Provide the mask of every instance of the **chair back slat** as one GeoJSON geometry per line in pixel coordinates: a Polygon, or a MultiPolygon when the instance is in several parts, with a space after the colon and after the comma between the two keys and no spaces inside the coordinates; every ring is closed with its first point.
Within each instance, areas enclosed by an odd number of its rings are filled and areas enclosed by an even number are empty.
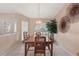
{"type": "Polygon", "coordinates": [[[45,55],[45,51],[46,43],[46,37],[38,37],[40,38],[35,37],[35,54],[40,53],[41,53],[45,55]]]}

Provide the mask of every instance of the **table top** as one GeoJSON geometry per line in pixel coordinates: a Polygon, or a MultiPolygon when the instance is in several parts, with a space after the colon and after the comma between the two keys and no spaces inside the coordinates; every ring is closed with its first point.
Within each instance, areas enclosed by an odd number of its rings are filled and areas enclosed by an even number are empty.
{"type": "MultiPolygon", "coordinates": [[[[35,38],[33,37],[28,38],[30,39],[24,40],[24,43],[34,43],[35,42],[35,38]]],[[[53,41],[47,38],[46,37],[46,42],[51,43],[49,42],[53,42],[53,41]]]]}

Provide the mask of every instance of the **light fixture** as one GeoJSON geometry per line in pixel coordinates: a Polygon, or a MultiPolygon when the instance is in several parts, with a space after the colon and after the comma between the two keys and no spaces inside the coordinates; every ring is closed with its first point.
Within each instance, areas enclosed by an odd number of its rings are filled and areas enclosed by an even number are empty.
{"type": "Polygon", "coordinates": [[[36,24],[41,24],[43,22],[39,20],[38,21],[37,19],[36,24]]]}
{"type": "Polygon", "coordinates": [[[41,24],[42,22],[40,19],[40,3],[38,3],[38,18],[36,22],[36,24],[41,24]]]}

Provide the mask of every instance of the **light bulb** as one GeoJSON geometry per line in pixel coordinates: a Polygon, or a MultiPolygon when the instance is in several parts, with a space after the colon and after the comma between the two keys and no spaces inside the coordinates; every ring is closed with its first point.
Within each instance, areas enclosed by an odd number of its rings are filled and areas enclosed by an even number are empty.
{"type": "Polygon", "coordinates": [[[39,20],[35,22],[37,23],[35,24],[39,24],[43,23],[39,20]]]}

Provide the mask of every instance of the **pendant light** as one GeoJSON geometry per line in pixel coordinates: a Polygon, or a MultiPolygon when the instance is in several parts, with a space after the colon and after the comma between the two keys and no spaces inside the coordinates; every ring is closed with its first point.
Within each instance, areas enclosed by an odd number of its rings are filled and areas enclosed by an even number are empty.
{"type": "Polygon", "coordinates": [[[38,18],[36,22],[36,24],[41,24],[42,22],[40,18],[40,3],[38,3],[38,18]]]}

